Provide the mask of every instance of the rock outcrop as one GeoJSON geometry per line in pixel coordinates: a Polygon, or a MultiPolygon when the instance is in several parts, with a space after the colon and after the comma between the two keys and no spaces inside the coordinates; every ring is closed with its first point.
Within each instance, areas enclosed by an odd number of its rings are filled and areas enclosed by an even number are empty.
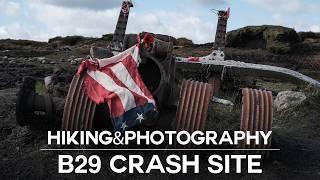
{"type": "Polygon", "coordinates": [[[182,37],[183,38],[178,38],[177,40],[177,44],[175,45],[182,46],[190,46],[194,45],[193,41],[189,39],[182,37]]]}
{"type": "Polygon", "coordinates": [[[228,32],[227,35],[227,47],[243,48],[266,49],[274,53],[282,54],[287,53],[291,51],[294,44],[300,42],[300,38],[294,29],[284,27],[280,26],[275,26],[266,25],[262,26],[249,26],[228,32]]]}

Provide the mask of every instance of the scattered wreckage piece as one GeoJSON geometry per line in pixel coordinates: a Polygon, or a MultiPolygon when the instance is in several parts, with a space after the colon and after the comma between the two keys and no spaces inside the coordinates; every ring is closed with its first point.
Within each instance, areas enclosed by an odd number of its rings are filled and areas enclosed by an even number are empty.
{"type": "Polygon", "coordinates": [[[230,16],[230,8],[228,8],[227,11],[221,10],[217,11],[216,13],[218,16],[218,20],[216,34],[215,36],[214,49],[219,49],[223,51],[225,47],[226,43],[226,39],[227,23],[230,16]]]}
{"type": "Polygon", "coordinates": [[[94,114],[95,116],[96,104],[90,99],[89,99],[82,89],[83,81],[83,75],[75,75],[70,85],[68,93],[66,100],[63,114],[62,121],[61,129],[67,131],[78,131],[82,130],[85,131],[89,131],[92,129],[94,114]]]}
{"type": "MultiPolygon", "coordinates": [[[[271,91],[265,91],[253,89],[245,88],[241,90],[243,95],[242,98],[242,109],[241,114],[240,131],[245,131],[243,132],[250,131],[252,136],[257,131],[262,131],[265,133],[272,130],[273,114],[273,99],[271,91]]],[[[267,149],[271,147],[271,137],[267,145],[260,144],[256,145],[256,144],[251,142],[248,146],[244,140],[239,144],[238,148],[243,149],[267,149]]],[[[262,150],[255,152],[261,154],[265,157],[268,157],[268,152],[262,150]]]]}
{"type": "MultiPolygon", "coordinates": [[[[159,34],[155,34],[148,32],[142,32],[141,31],[140,36],[142,39],[147,33],[155,38],[155,41],[159,41],[169,43],[175,44],[176,43],[176,39],[174,37],[167,35],[159,34]]],[[[123,50],[125,50],[131,47],[137,43],[138,43],[137,34],[126,34],[123,41],[123,50]]],[[[156,44],[157,42],[153,43],[156,44]]]]}
{"type": "Polygon", "coordinates": [[[215,97],[212,97],[211,101],[217,103],[222,104],[228,106],[234,106],[234,103],[228,100],[223,99],[215,97]]]}
{"type": "Polygon", "coordinates": [[[213,87],[207,83],[197,81],[187,80],[183,80],[181,87],[180,94],[179,103],[177,108],[175,124],[175,130],[178,131],[182,131],[182,130],[190,132],[199,131],[204,131],[206,123],[208,110],[210,101],[213,95],[213,87]]]}
{"type": "Polygon", "coordinates": [[[53,97],[49,94],[45,93],[43,95],[39,95],[36,91],[36,84],[38,79],[30,77],[24,77],[19,91],[17,95],[16,112],[16,119],[19,125],[23,126],[28,125],[35,126],[33,127],[49,128],[58,126],[56,119],[59,113],[56,113],[63,111],[64,98],[53,97]]]}
{"type": "Polygon", "coordinates": [[[128,18],[129,18],[130,8],[133,7],[133,3],[129,0],[130,1],[123,1],[121,9],[119,15],[116,27],[111,44],[111,50],[117,52],[121,52],[123,49],[123,41],[124,39],[127,26],[128,18]]]}
{"type": "Polygon", "coordinates": [[[186,58],[176,58],[177,62],[176,64],[179,69],[187,70],[192,71],[196,71],[200,69],[204,66],[209,66],[211,73],[217,73],[221,74],[221,79],[223,80],[225,76],[240,77],[247,77],[249,76],[254,77],[265,77],[282,80],[291,82],[300,85],[309,85],[317,87],[320,87],[320,82],[312,78],[295,71],[285,68],[274,66],[257,64],[240,62],[240,61],[227,60],[223,61],[212,60],[192,61],[186,58]]]}

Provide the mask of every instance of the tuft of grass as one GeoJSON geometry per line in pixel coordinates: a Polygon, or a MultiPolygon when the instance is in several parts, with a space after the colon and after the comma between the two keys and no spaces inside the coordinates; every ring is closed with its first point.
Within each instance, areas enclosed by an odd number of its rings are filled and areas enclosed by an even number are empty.
{"type": "Polygon", "coordinates": [[[42,95],[46,93],[46,88],[43,82],[37,81],[35,85],[35,89],[37,94],[42,95]]]}
{"type": "Polygon", "coordinates": [[[297,85],[292,84],[292,83],[283,82],[279,82],[273,81],[275,82],[270,81],[258,80],[257,82],[257,86],[266,88],[266,89],[278,92],[283,91],[293,90],[297,89],[297,85]]]}

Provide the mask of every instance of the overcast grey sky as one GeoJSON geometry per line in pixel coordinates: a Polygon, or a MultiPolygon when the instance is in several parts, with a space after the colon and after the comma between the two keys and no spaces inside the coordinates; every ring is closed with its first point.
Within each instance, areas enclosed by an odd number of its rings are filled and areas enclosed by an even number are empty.
{"type": "MultiPolygon", "coordinates": [[[[177,37],[187,37],[197,43],[201,43],[213,41],[217,17],[209,10],[231,7],[231,15],[227,30],[231,30],[248,25],[259,25],[266,24],[281,25],[293,28],[299,31],[320,31],[320,1],[312,0],[182,0],[134,0],[135,7],[131,11],[128,27],[128,33],[137,33],[143,31],[148,31],[157,33],[168,34],[177,37]]],[[[100,37],[102,34],[113,33],[118,16],[122,0],[0,0],[0,38],[28,39],[46,41],[50,38],[55,36],[78,35],[100,37]]]]}

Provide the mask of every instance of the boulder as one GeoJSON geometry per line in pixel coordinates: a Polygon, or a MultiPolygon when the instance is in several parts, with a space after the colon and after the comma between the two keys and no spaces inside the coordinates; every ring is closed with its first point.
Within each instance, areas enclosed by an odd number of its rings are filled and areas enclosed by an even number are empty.
{"type": "Polygon", "coordinates": [[[177,39],[171,36],[167,35],[160,34],[156,34],[155,37],[156,38],[166,42],[172,42],[174,45],[177,44],[177,39]]]}
{"type": "Polygon", "coordinates": [[[190,46],[194,45],[193,41],[189,39],[182,37],[183,38],[178,38],[177,40],[177,44],[175,45],[182,46],[190,46]]]}
{"type": "Polygon", "coordinates": [[[44,78],[44,82],[45,86],[48,91],[52,91],[52,87],[53,85],[52,86],[53,82],[53,76],[51,75],[52,76],[48,76],[44,78]]]}
{"type": "Polygon", "coordinates": [[[64,37],[59,36],[52,38],[48,40],[48,43],[53,45],[53,46],[57,48],[61,48],[63,46],[73,46],[85,41],[86,39],[85,37],[81,36],[68,36],[64,37]]]}
{"type": "Polygon", "coordinates": [[[280,54],[289,53],[292,49],[293,45],[301,41],[299,36],[294,29],[284,27],[280,26],[275,26],[266,25],[262,26],[249,26],[228,32],[227,34],[226,45],[227,47],[244,48],[262,49],[266,49],[274,53],[280,54]]]}
{"type": "Polygon", "coordinates": [[[274,106],[277,111],[281,111],[288,108],[296,106],[302,103],[307,98],[305,94],[302,92],[287,91],[283,91],[279,93],[278,94],[275,100],[274,101],[274,106]]]}
{"type": "Polygon", "coordinates": [[[37,60],[40,61],[46,60],[46,57],[37,57],[37,60]]]}

